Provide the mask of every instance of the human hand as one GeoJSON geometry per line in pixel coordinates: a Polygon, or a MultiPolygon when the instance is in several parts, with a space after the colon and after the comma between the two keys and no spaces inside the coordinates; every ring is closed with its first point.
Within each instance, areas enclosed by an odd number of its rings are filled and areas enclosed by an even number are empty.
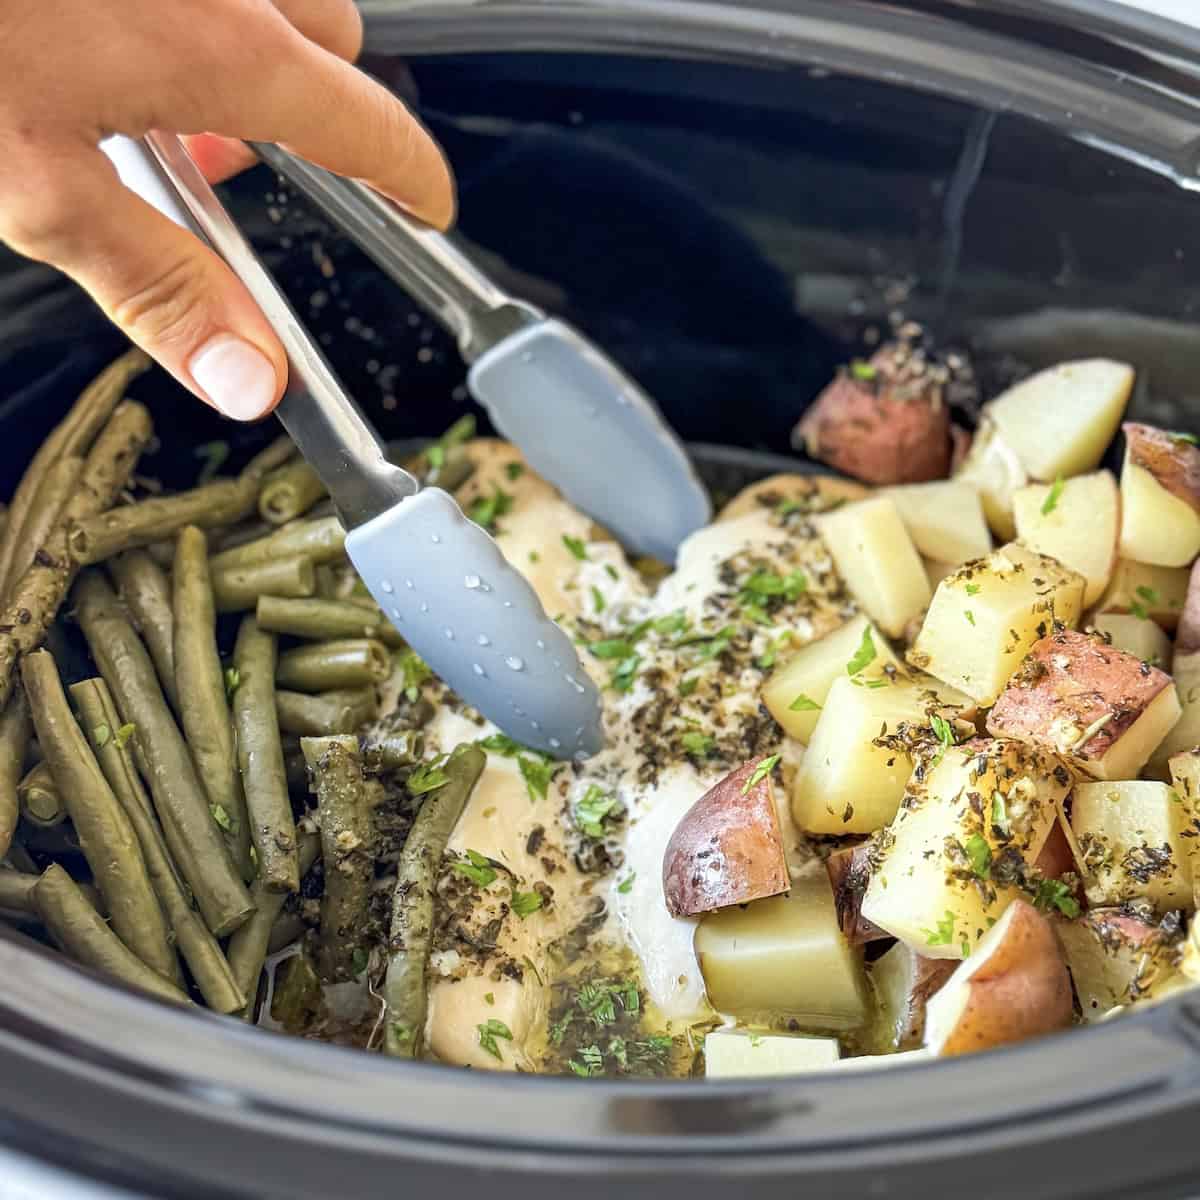
{"type": "Polygon", "coordinates": [[[113,132],[137,137],[154,128],[186,135],[190,150],[211,182],[223,179],[255,161],[240,139],[276,142],[332,171],[364,181],[428,224],[445,229],[454,218],[454,183],[440,150],[414,116],[388,91],[349,64],[361,47],[361,21],[351,0],[40,0],[34,4],[0,4],[0,238],[22,254],[57,266],[84,287],[113,321],[195,394],[228,416],[246,421],[263,416],[276,405],[287,379],[285,353],[246,289],[214,253],[123,186],[98,143],[113,132]]]}

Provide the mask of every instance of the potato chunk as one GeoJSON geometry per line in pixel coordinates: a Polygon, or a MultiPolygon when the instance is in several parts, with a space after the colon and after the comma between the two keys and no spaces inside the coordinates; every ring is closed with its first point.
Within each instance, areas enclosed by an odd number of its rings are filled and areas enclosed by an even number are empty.
{"type": "Polygon", "coordinates": [[[1129,614],[1115,613],[1103,613],[1094,618],[1092,627],[1109,638],[1113,646],[1153,666],[1165,669],[1171,664],[1172,648],[1170,640],[1156,622],[1129,614]]]}
{"type": "Polygon", "coordinates": [[[1032,479],[1049,482],[1060,476],[1066,478],[1096,469],[1115,434],[1133,387],[1135,373],[1130,365],[1101,358],[1061,363],[1029,377],[989,403],[985,409],[1032,479]]]}
{"type": "Polygon", "coordinates": [[[1115,479],[1109,471],[1099,471],[1050,485],[1032,484],[1016,492],[1013,498],[1017,537],[1024,546],[1049,556],[1082,575],[1087,580],[1083,605],[1088,608],[1099,599],[1110,581],[1117,559],[1117,545],[1121,522],[1120,499],[1115,479]]]}
{"type": "Polygon", "coordinates": [[[803,743],[809,742],[830,688],[836,679],[848,676],[850,666],[862,665],[856,674],[864,680],[908,676],[907,668],[895,655],[888,642],[866,616],[859,615],[824,637],[808,644],[776,670],[763,687],[762,700],[767,709],[788,735],[803,743]]]}
{"type": "Polygon", "coordinates": [[[994,701],[1035,642],[1050,633],[1056,621],[1074,627],[1080,615],[1085,585],[1083,577],[1047,557],[1012,542],[984,558],[967,564],[939,585],[919,633],[907,657],[908,661],[986,705],[994,701]]]}
{"type": "Polygon", "coordinates": [[[864,498],[870,494],[870,489],[860,483],[830,475],[807,475],[780,473],[757,481],[738,492],[717,514],[715,521],[719,522],[733,519],[764,509],[775,511],[786,505],[809,515],[825,511],[846,502],[864,498]]]}
{"type": "Polygon", "coordinates": [[[1120,781],[1079,784],[1074,791],[1070,823],[1084,858],[1086,895],[1091,906],[1120,905],[1139,898],[1148,900],[1160,910],[1191,909],[1194,903],[1191,867],[1191,851],[1184,833],[1189,831],[1189,811],[1180,796],[1168,785],[1154,781],[1120,781]]]}
{"type": "Polygon", "coordinates": [[[1172,675],[1181,710],[1179,719],[1160,742],[1151,757],[1145,773],[1157,779],[1166,779],[1168,774],[1168,761],[1171,757],[1200,746],[1200,653],[1182,654],[1177,651],[1172,662],[1172,675]]]}
{"type": "Polygon", "coordinates": [[[798,828],[807,833],[832,834],[869,833],[888,824],[895,815],[914,765],[911,755],[893,745],[876,745],[874,740],[898,733],[901,723],[928,728],[930,711],[940,711],[938,695],[907,679],[868,681],[842,676],[832,684],[807,751],[793,779],[790,794],[792,814],[798,828]]]}
{"type": "Polygon", "coordinates": [[[886,488],[880,494],[892,499],[917,550],[926,558],[957,564],[987,555],[993,546],[978,492],[968,484],[959,480],[944,480],[886,488]]]}
{"type": "Polygon", "coordinates": [[[816,525],[840,575],[865,612],[890,636],[899,637],[908,622],[922,613],[930,599],[930,589],[923,565],[893,501],[885,497],[873,497],[816,517],[816,525]]]}
{"type": "Polygon", "coordinates": [[[913,778],[895,820],[878,839],[875,865],[862,905],[862,916],[931,958],[960,958],[966,956],[1019,892],[1017,886],[1002,882],[1036,860],[1056,818],[1056,806],[1069,790],[1071,774],[1056,756],[1018,742],[978,739],[949,749],[921,781],[913,778]]]}
{"type": "Polygon", "coordinates": [[[1154,621],[1169,634],[1178,627],[1188,591],[1189,573],[1186,569],[1161,567],[1119,558],[1108,587],[1096,606],[1097,613],[1127,613],[1141,619],[1154,621]]]}
{"type": "Polygon", "coordinates": [[[898,942],[870,966],[870,978],[880,1002],[889,1043],[894,1049],[905,1050],[920,1045],[923,1040],[927,1002],[949,978],[956,966],[955,960],[926,958],[904,942],[898,942]]]}
{"type": "Polygon", "coordinates": [[[1200,551],[1200,450],[1188,441],[1149,426],[1129,423],[1125,424],[1126,446],[1121,478],[1122,513],[1120,551],[1123,557],[1159,566],[1174,567],[1188,566],[1200,551]]]}
{"type": "Polygon", "coordinates": [[[1066,630],[1039,640],[992,708],[987,721],[988,733],[1036,744],[1069,760],[1074,767],[1099,779],[1134,779],[1180,716],[1180,707],[1170,675],[1105,643],[1097,636],[1066,630]]]}
{"type": "Polygon", "coordinates": [[[795,1017],[804,1027],[837,1031],[857,1027],[866,1018],[865,983],[861,961],[848,945],[839,927],[831,887],[823,870],[794,879],[790,894],[757,901],[743,908],[727,909],[701,919],[693,941],[710,1001],[715,1009],[749,1020],[795,1017]]]}
{"type": "Polygon", "coordinates": [[[955,472],[954,479],[968,484],[979,494],[985,517],[993,533],[1002,540],[1011,540],[1017,535],[1013,511],[1013,494],[1028,482],[1028,475],[1011,446],[1003,439],[985,410],[969,450],[960,468],[955,472]]]}
{"type": "Polygon", "coordinates": [[[707,1035],[704,1041],[705,1067],[706,1078],[745,1078],[790,1075],[826,1070],[836,1065],[840,1058],[840,1049],[837,1039],[748,1032],[744,1030],[718,1029],[707,1035]]]}

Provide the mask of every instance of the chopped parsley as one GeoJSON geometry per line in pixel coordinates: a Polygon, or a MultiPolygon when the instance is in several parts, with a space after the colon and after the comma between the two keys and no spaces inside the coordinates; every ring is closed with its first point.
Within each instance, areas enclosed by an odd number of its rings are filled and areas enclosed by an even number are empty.
{"type": "Polygon", "coordinates": [[[1061,474],[1056,477],[1041,506],[1041,514],[1046,517],[1053,512],[1058,504],[1065,485],[1061,474]]]}
{"type": "Polygon", "coordinates": [[[992,826],[1004,837],[1011,837],[1011,832],[1005,798],[1001,792],[997,790],[993,792],[991,818],[992,826]]]}
{"type": "Polygon", "coordinates": [[[801,693],[793,700],[789,706],[789,711],[801,712],[820,711],[822,706],[803,693],[801,693]]]}
{"type": "Polygon", "coordinates": [[[538,891],[522,892],[514,890],[511,897],[510,906],[512,911],[522,920],[543,907],[543,897],[538,891]]]}
{"type": "Polygon", "coordinates": [[[402,692],[410,703],[414,703],[419,699],[421,686],[433,677],[433,672],[414,650],[407,648],[399,655],[398,661],[402,676],[402,692]]]}
{"type": "Polygon", "coordinates": [[[966,593],[971,596],[976,595],[981,591],[981,585],[972,583],[967,583],[965,587],[966,593]]]}
{"type": "Polygon", "coordinates": [[[568,1065],[574,1074],[583,1077],[592,1077],[602,1075],[604,1067],[604,1055],[597,1045],[593,1044],[586,1047],[582,1047],[577,1051],[576,1055],[569,1060],[568,1065]]]}
{"type": "Polygon", "coordinates": [[[634,645],[625,638],[609,638],[585,644],[590,653],[595,657],[601,659],[621,659],[626,658],[635,653],[634,645]]]}
{"type": "Polygon", "coordinates": [[[609,577],[615,581],[619,580],[619,574],[615,567],[611,564],[605,564],[604,568],[609,577]]]}
{"type": "Polygon", "coordinates": [[[136,731],[136,725],[133,723],[126,723],[119,727],[113,735],[113,741],[118,750],[123,749],[136,731]]]}
{"type": "Polygon", "coordinates": [[[768,670],[775,665],[779,649],[790,642],[791,634],[788,630],[769,642],[767,647],[754,663],[759,669],[768,670]]]}
{"type": "Polygon", "coordinates": [[[950,910],[946,910],[944,917],[938,922],[935,930],[926,929],[922,930],[926,937],[926,944],[932,946],[953,944],[954,938],[954,926],[955,920],[954,913],[950,910]]]}
{"type": "Polygon", "coordinates": [[[587,561],[588,557],[585,543],[582,539],[566,534],[562,534],[562,542],[574,557],[580,561],[587,561]]]}
{"type": "Polygon", "coordinates": [[[446,450],[444,446],[435,443],[427,449],[426,456],[430,467],[434,469],[439,469],[444,465],[446,457],[446,450]]]}
{"type": "Polygon", "coordinates": [[[976,624],[975,618],[972,610],[966,609],[968,610],[964,610],[964,615],[969,624],[974,627],[976,624]]]}
{"type": "Polygon", "coordinates": [[[599,840],[606,837],[605,820],[612,820],[619,810],[618,802],[616,796],[604,792],[597,784],[591,784],[586,790],[583,796],[576,803],[573,816],[577,827],[588,837],[599,840]]]}
{"type": "Polygon", "coordinates": [[[502,1059],[501,1051],[496,1039],[512,1041],[513,1035],[507,1025],[497,1019],[492,1018],[477,1026],[479,1037],[479,1043],[482,1049],[497,1059],[502,1059]]]}
{"type": "Polygon", "coordinates": [[[876,659],[877,653],[869,624],[864,630],[859,646],[846,665],[847,674],[852,676],[862,671],[876,659]]]}
{"type": "Polygon", "coordinates": [[[111,728],[106,724],[101,724],[93,728],[92,732],[94,745],[98,749],[103,748],[109,741],[111,737],[111,728]]]}
{"type": "Polygon", "coordinates": [[[807,590],[807,579],[803,571],[795,570],[784,576],[774,571],[760,568],[756,570],[742,582],[738,595],[739,604],[750,617],[760,623],[768,623],[770,619],[765,608],[771,601],[793,603],[807,590]]]}
{"type": "Polygon", "coordinates": [[[411,796],[417,797],[432,792],[445,785],[448,781],[448,777],[442,769],[447,756],[440,756],[428,763],[420,764],[411,772],[406,781],[406,787],[411,796]]]}
{"type": "Polygon", "coordinates": [[[953,726],[941,716],[935,714],[930,717],[930,725],[940,744],[940,748],[933,762],[932,766],[938,766],[945,754],[946,750],[956,745],[957,741],[953,726]]]}
{"type": "Polygon", "coordinates": [[[686,644],[694,646],[695,657],[701,661],[715,659],[727,650],[735,635],[736,631],[733,626],[725,626],[715,634],[705,634],[680,640],[675,644],[682,645],[686,644]]]}
{"type": "Polygon", "coordinates": [[[1155,589],[1145,586],[1138,586],[1135,590],[1136,595],[1142,599],[1147,605],[1154,606],[1158,605],[1160,600],[1159,594],[1155,589]]]}
{"type": "Polygon", "coordinates": [[[660,634],[681,634],[686,631],[690,623],[686,614],[682,609],[653,621],[653,629],[660,634]]]}
{"type": "Polygon", "coordinates": [[[231,451],[229,441],[214,441],[197,445],[193,452],[196,458],[203,460],[196,482],[200,485],[210,482],[229,458],[231,451]]]}
{"type": "Polygon", "coordinates": [[[223,677],[225,692],[227,701],[231,701],[233,696],[241,682],[239,668],[231,666],[224,669],[223,677]]]}
{"type": "Polygon", "coordinates": [[[470,519],[489,532],[496,532],[498,520],[511,510],[513,503],[513,497],[495,485],[491,497],[478,497],[470,504],[467,515],[470,519]]]}
{"type": "Polygon", "coordinates": [[[681,680],[679,686],[679,695],[686,698],[694,693],[699,683],[699,676],[691,676],[681,680]]]}
{"type": "Polygon", "coordinates": [[[760,761],[743,785],[741,791],[741,795],[748,795],[752,789],[769,776],[771,772],[780,760],[781,755],[775,754],[760,761]]]}
{"type": "Polygon", "coordinates": [[[214,804],[209,807],[214,820],[223,831],[231,833],[233,830],[233,824],[229,814],[223,806],[214,804]]]}
{"type": "Polygon", "coordinates": [[[716,747],[715,738],[709,735],[694,730],[690,730],[682,734],[680,741],[685,751],[689,754],[698,757],[706,756],[716,747]]]}
{"type": "Polygon", "coordinates": [[[641,656],[635,653],[621,660],[614,669],[610,676],[609,684],[612,689],[622,693],[630,691],[632,687],[638,669],[641,663],[641,656]]]}
{"type": "Polygon", "coordinates": [[[1141,620],[1149,620],[1149,612],[1145,605],[1138,600],[1132,600],[1129,607],[1132,615],[1141,620]]]}
{"type": "Polygon", "coordinates": [[[629,894],[632,890],[636,876],[636,872],[632,872],[620,882],[617,888],[618,893],[623,894],[629,894]]]}
{"type": "Polygon", "coordinates": [[[520,462],[511,462],[506,465],[505,470],[507,478],[511,481],[515,481],[523,475],[525,470],[524,464],[520,462]]]}
{"type": "Polygon", "coordinates": [[[856,359],[850,363],[849,368],[851,375],[857,380],[864,382],[874,381],[878,375],[877,369],[866,360],[856,359]]]}
{"type": "Polygon", "coordinates": [[[478,887],[485,888],[495,881],[498,874],[487,857],[469,848],[466,852],[466,860],[458,859],[450,864],[453,870],[466,877],[478,887]]]}
{"type": "Polygon", "coordinates": [[[495,997],[493,992],[489,992],[484,995],[485,1002],[490,1006],[494,1006],[495,1002],[495,997]]]}
{"type": "Polygon", "coordinates": [[[1039,881],[1033,902],[1036,908],[1044,912],[1056,909],[1071,920],[1078,917],[1081,910],[1070,886],[1060,879],[1044,879],[1039,881]]]}
{"type": "Polygon", "coordinates": [[[594,607],[597,613],[603,613],[606,608],[606,602],[603,595],[597,586],[592,585],[590,589],[594,607]]]}
{"type": "Polygon", "coordinates": [[[518,767],[532,802],[546,797],[549,785],[558,766],[554,761],[543,758],[534,759],[520,754],[517,759],[518,767]]]}
{"type": "Polygon", "coordinates": [[[970,836],[965,842],[964,847],[974,875],[980,879],[989,880],[992,857],[991,847],[985,838],[977,833],[970,836]]]}

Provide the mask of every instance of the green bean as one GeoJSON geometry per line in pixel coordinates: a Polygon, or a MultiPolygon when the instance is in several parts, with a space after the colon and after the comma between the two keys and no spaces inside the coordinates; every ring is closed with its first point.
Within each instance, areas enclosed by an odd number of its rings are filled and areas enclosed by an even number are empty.
{"type": "Polygon", "coordinates": [[[261,594],[274,594],[289,597],[311,597],[315,589],[314,567],[311,561],[301,556],[252,564],[217,567],[217,559],[210,560],[212,586],[218,612],[233,612],[254,609],[261,594]]]}
{"type": "Polygon", "coordinates": [[[368,607],[356,601],[313,598],[292,599],[271,595],[261,595],[258,600],[256,614],[260,628],[307,639],[322,640],[369,637],[395,647],[404,646],[403,639],[373,602],[368,607]]]}
{"type": "Polygon", "coordinates": [[[374,687],[344,689],[312,694],[281,690],[276,691],[276,703],[279,725],[282,732],[304,736],[321,736],[354,732],[376,715],[378,703],[374,687]]]}
{"type": "Polygon", "coordinates": [[[174,653],[180,696],[178,708],[187,740],[217,822],[222,828],[229,851],[247,883],[254,879],[248,818],[236,762],[236,751],[223,671],[216,640],[214,599],[209,571],[206,535],[197,526],[186,526],[178,533],[173,571],[174,653]]]}
{"type": "Polygon", "coordinates": [[[81,890],[60,866],[52,863],[41,877],[34,891],[35,903],[43,923],[66,952],[80,962],[143,991],[180,1004],[190,1004],[185,992],[142,961],[127,948],[88,902],[81,890]]]}
{"type": "Polygon", "coordinates": [[[25,523],[36,507],[43,477],[58,458],[86,455],[95,437],[108,421],[131,379],[145,371],[151,364],[149,357],[138,349],[131,349],[103,370],[85,389],[66,416],[42,443],[34,455],[17,487],[8,510],[8,519],[0,546],[0,601],[4,600],[20,572],[13,571],[12,559],[18,548],[29,543],[25,523]]]}
{"type": "Polygon", "coordinates": [[[318,692],[377,684],[388,678],[392,669],[391,657],[385,645],[372,639],[360,638],[323,642],[300,646],[280,654],[276,672],[276,685],[288,689],[309,692],[318,692]]]}
{"type": "MultiPolygon", "coordinates": [[[[268,891],[257,882],[251,891],[257,907],[254,915],[230,939],[228,950],[229,964],[239,987],[247,998],[246,1015],[250,1017],[258,982],[268,950],[272,930],[287,900],[287,893],[268,891]]],[[[314,834],[305,834],[300,837],[298,850],[299,874],[302,880],[321,854],[321,838],[314,834]]]]}
{"type": "Polygon", "coordinates": [[[424,748],[424,734],[418,730],[395,730],[364,740],[362,749],[365,760],[374,768],[388,770],[411,766],[420,761],[424,748]]]}
{"type": "Polygon", "coordinates": [[[355,953],[361,948],[370,900],[374,864],[372,820],[356,737],[342,736],[301,739],[301,748],[312,775],[318,802],[324,871],[318,965],[322,977],[331,983],[353,979],[355,953]]]}
{"type": "Polygon", "coordinates": [[[58,523],[38,555],[13,588],[0,622],[0,705],[7,703],[13,683],[18,657],[37,648],[57,614],[76,570],[66,551],[66,532],[71,521],[80,515],[103,511],[113,504],[128,481],[153,430],[148,412],[142,405],[129,401],[121,402],[89,451],[81,478],[58,523]]]}
{"type": "Polygon", "coordinates": [[[227,851],[186,744],[168,708],[149,657],[107,583],[97,571],[83,571],[75,589],[78,619],[100,672],[109,688],[124,722],[135,724],[136,742],[157,813],[174,860],[192,890],[207,926],[218,938],[234,931],[253,911],[249,895],[227,851]]]}
{"type": "Polygon", "coordinates": [[[315,572],[315,595],[319,598],[326,600],[337,600],[341,594],[341,576],[337,565],[325,563],[316,565],[315,572]]]}
{"type": "Polygon", "coordinates": [[[67,817],[67,812],[48,765],[43,761],[35,765],[24,777],[17,786],[22,818],[34,824],[44,826],[52,826],[62,823],[67,817]]]}
{"type": "Polygon", "coordinates": [[[70,692],[83,727],[93,731],[92,742],[101,770],[133,826],[146,862],[150,878],[175,937],[176,944],[209,1007],[224,1014],[239,1011],[246,1003],[218,942],[192,907],[190,896],[174,865],[161,828],[137,772],[129,746],[112,737],[95,738],[94,730],[119,728],[119,714],[103,678],[91,678],[72,685],[70,692]]]}
{"type": "Polygon", "coordinates": [[[20,544],[14,547],[10,562],[10,577],[14,582],[21,579],[46,544],[77,487],[83,471],[85,461],[80,455],[66,455],[50,464],[43,476],[22,530],[20,544]]]}
{"type": "Polygon", "coordinates": [[[280,559],[302,556],[315,564],[332,561],[341,557],[344,551],[345,532],[337,518],[332,516],[313,520],[294,522],[280,528],[269,536],[219,553],[213,559],[214,573],[234,566],[241,567],[280,559]]]}
{"type": "Polygon", "coordinates": [[[134,828],[112,791],[70,709],[53,657],[46,651],[36,651],[23,659],[22,677],[40,745],[109,914],[115,933],[142,962],[168,979],[179,970],[164,916],[155,893],[134,828]]]}
{"type": "Polygon", "coordinates": [[[325,486],[313,467],[306,460],[298,459],[288,463],[265,478],[258,499],[258,510],[261,517],[272,525],[280,525],[302,515],[327,494],[325,486]]]}
{"type": "Polygon", "coordinates": [[[35,875],[24,874],[15,870],[0,868],[0,909],[37,915],[33,893],[39,877],[35,875]]]}
{"type": "Polygon", "coordinates": [[[0,715],[0,858],[6,857],[10,850],[19,815],[19,802],[17,792],[30,736],[30,721],[23,689],[17,689],[0,715]]]}
{"type": "Polygon", "coordinates": [[[232,695],[238,760],[247,804],[252,841],[257,857],[258,879],[266,890],[287,892],[299,889],[296,830],[289,797],[275,702],[274,678],[277,652],[275,635],[260,631],[253,616],[245,616],[240,624],[234,654],[238,683],[232,695]]]}
{"type": "Polygon", "coordinates": [[[386,1054],[411,1058],[422,1056],[427,1004],[426,969],[432,941],[435,888],[447,842],[485,766],[487,754],[471,743],[458,746],[442,767],[448,782],[426,796],[399,859],[393,902],[389,944],[390,951],[384,993],[388,1013],[385,1046],[386,1054]]]}
{"type": "Polygon", "coordinates": [[[267,945],[267,955],[275,954],[293,944],[307,933],[308,926],[298,912],[283,910],[271,928],[267,945]]]}
{"type": "Polygon", "coordinates": [[[174,651],[174,627],[171,586],[163,569],[144,549],[134,549],[117,555],[106,564],[135,627],[146,644],[165,692],[175,710],[179,712],[179,695],[176,677],[174,651]]]}

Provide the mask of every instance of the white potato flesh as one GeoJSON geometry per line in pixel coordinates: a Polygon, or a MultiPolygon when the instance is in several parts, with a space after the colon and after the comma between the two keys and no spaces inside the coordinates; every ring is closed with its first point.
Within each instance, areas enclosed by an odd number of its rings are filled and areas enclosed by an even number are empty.
{"type": "Polygon", "coordinates": [[[913,781],[900,809],[876,851],[877,862],[862,902],[862,916],[930,958],[964,958],[1018,894],[1015,888],[998,887],[975,873],[969,851],[975,850],[977,861],[997,856],[1005,847],[1014,849],[1031,865],[1044,845],[1057,815],[1057,805],[1069,789],[1071,777],[1057,757],[1018,742],[978,739],[969,744],[950,748],[922,781],[913,781]]]}
{"type": "Polygon", "coordinates": [[[1122,557],[1118,559],[1110,584],[1096,606],[1096,613],[1127,613],[1143,619],[1155,621],[1169,634],[1176,629],[1185,603],[1189,578],[1189,569],[1157,566],[1122,557]]]}
{"type": "Polygon", "coordinates": [[[1103,1020],[1115,1007],[1127,1005],[1152,993],[1173,975],[1172,952],[1166,939],[1152,935],[1146,940],[1141,935],[1150,929],[1118,913],[1096,910],[1075,920],[1056,922],[1056,930],[1075,988],[1084,1022],[1093,1023],[1103,1020]]]}
{"type": "Polygon", "coordinates": [[[913,767],[912,759],[900,750],[873,745],[873,740],[886,733],[894,734],[902,721],[921,726],[929,725],[929,710],[937,708],[937,697],[915,683],[904,679],[873,681],[843,675],[831,685],[807,750],[791,785],[792,818],[802,832],[820,834],[867,834],[886,825],[894,818],[913,767]]]}
{"type": "Polygon", "coordinates": [[[1050,633],[1055,621],[1074,628],[1080,616],[1085,585],[1084,577],[1049,558],[1012,542],[983,559],[968,563],[938,586],[917,638],[907,656],[909,663],[960,690],[983,705],[994,701],[1036,641],[1050,633]]]}
{"type": "Polygon", "coordinates": [[[701,920],[695,935],[695,947],[710,1002],[715,1009],[749,1020],[772,1020],[793,1017],[805,1028],[835,1031],[857,1028],[867,1016],[865,982],[861,958],[849,947],[839,925],[832,892],[826,873],[821,869],[794,879],[790,893],[709,915],[701,920]]]}
{"type": "Polygon", "coordinates": [[[1012,447],[1031,479],[1049,482],[1061,475],[1065,478],[1095,470],[1117,431],[1134,384],[1135,370],[1127,364],[1105,359],[1091,359],[1062,363],[1039,372],[1011,388],[985,407],[1004,441],[1012,447]]]}
{"type": "Polygon", "coordinates": [[[720,1079],[794,1075],[829,1069],[839,1061],[840,1049],[836,1039],[747,1032],[742,1030],[720,1029],[707,1035],[704,1044],[706,1078],[720,1079]]]}
{"type": "Polygon", "coordinates": [[[1122,518],[1120,540],[1120,556],[1153,565],[1169,567],[1188,566],[1200,551],[1200,515],[1194,507],[1162,486],[1150,471],[1129,461],[1128,451],[1121,475],[1122,518]]]}
{"type": "Polygon", "coordinates": [[[895,655],[887,640],[865,615],[859,615],[825,636],[803,648],[776,670],[762,688],[762,702],[789,736],[805,744],[809,741],[831,686],[838,679],[848,676],[848,665],[864,645],[864,634],[870,633],[869,646],[874,648],[874,655],[858,674],[865,680],[879,679],[886,674],[903,676],[908,674],[907,668],[895,655]]]}
{"type": "Polygon", "coordinates": [[[1168,760],[1174,756],[1200,746],[1200,652],[1188,654],[1175,653],[1170,667],[1181,709],[1180,717],[1157,746],[1147,765],[1146,773],[1156,779],[1166,779],[1168,774],[1168,760]]]}
{"type": "Polygon", "coordinates": [[[869,977],[880,1003],[888,1044],[897,1048],[921,1043],[924,1032],[926,1003],[945,980],[945,973],[954,969],[953,961],[942,960],[932,963],[904,941],[899,941],[870,965],[869,977]]]}
{"type": "Polygon", "coordinates": [[[930,559],[956,563],[985,556],[993,546],[979,494],[972,486],[960,480],[940,480],[885,488],[879,494],[888,497],[895,503],[906,528],[920,554],[930,559]]]}
{"type": "Polygon", "coordinates": [[[1166,671],[1171,664],[1172,648],[1170,640],[1156,622],[1129,614],[1117,613],[1103,613],[1095,617],[1091,626],[1109,637],[1113,646],[1166,671]]]}
{"type": "Polygon", "coordinates": [[[1100,759],[1087,765],[1088,772],[1096,778],[1104,780],[1125,780],[1136,776],[1157,752],[1181,717],[1181,706],[1175,686],[1169,685],[1153,699],[1140,716],[1100,759]]]}
{"type": "Polygon", "coordinates": [[[1101,471],[1075,477],[1052,485],[1032,484],[1016,492],[1013,498],[1018,540],[1031,549],[1054,558],[1086,579],[1084,606],[1089,607],[1101,597],[1111,578],[1117,559],[1117,545],[1121,522],[1120,497],[1116,481],[1110,472],[1101,471]]]}
{"type": "Polygon", "coordinates": [[[1085,891],[1092,906],[1119,905],[1135,899],[1146,899],[1161,911],[1194,907],[1189,838],[1182,836],[1189,829],[1188,810],[1179,794],[1171,786],[1155,781],[1114,781],[1079,784],[1074,791],[1070,825],[1080,848],[1086,870],[1085,891]]]}
{"type": "Polygon", "coordinates": [[[1000,435],[994,422],[989,418],[985,409],[967,456],[953,478],[974,488],[979,495],[987,523],[997,538],[1006,541],[1016,537],[1012,500],[1014,492],[1028,483],[1028,476],[1016,453],[1000,435]]]}
{"type": "Polygon", "coordinates": [[[863,609],[888,636],[899,637],[910,620],[920,616],[930,601],[930,589],[923,565],[893,501],[885,497],[872,497],[819,516],[816,520],[818,530],[845,584],[863,609]]]}
{"type": "MultiPolygon", "coordinates": [[[[1181,818],[1188,830],[1200,835],[1200,825],[1196,824],[1200,811],[1200,748],[1194,748],[1187,751],[1173,755],[1168,764],[1170,781],[1181,801],[1185,810],[1181,818]]],[[[1185,839],[1193,885],[1193,894],[1200,908],[1200,862],[1200,836],[1190,836],[1185,839]]]]}

